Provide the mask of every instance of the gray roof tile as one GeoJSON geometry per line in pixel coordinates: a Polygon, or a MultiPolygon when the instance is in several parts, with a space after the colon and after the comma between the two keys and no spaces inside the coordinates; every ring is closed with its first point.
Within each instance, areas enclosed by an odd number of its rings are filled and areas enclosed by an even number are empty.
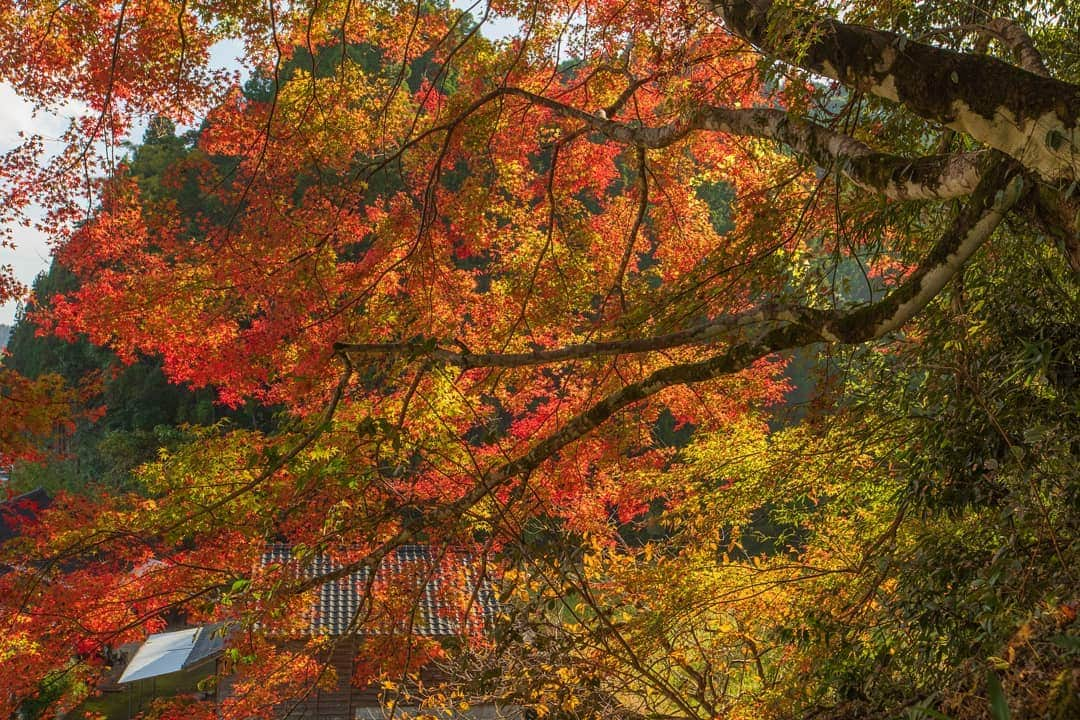
{"type": "MultiPolygon", "coordinates": [[[[404,545],[390,553],[378,567],[372,581],[366,568],[355,571],[339,579],[326,582],[320,587],[310,615],[310,633],[338,636],[348,633],[355,620],[361,625],[363,634],[406,633],[427,636],[455,636],[489,628],[500,608],[493,586],[472,556],[461,551],[434,551],[428,545],[404,545]],[[467,612],[468,622],[462,622],[467,612]]],[[[311,579],[339,570],[342,565],[326,554],[318,554],[303,562],[294,560],[289,545],[277,544],[268,548],[261,559],[264,567],[274,565],[291,566],[300,578],[311,579]]]]}

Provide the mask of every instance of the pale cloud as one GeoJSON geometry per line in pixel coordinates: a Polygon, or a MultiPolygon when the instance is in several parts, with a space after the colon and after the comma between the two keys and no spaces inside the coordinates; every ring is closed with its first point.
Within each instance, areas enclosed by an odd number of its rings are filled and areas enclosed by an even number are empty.
{"type": "MultiPolygon", "coordinates": [[[[59,140],[73,117],[85,112],[87,106],[77,102],[71,102],[54,112],[35,110],[33,104],[20,97],[14,88],[6,83],[0,83],[0,153],[9,151],[25,141],[26,137],[37,135],[45,141],[46,153],[62,150],[59,140]]],[[[49,235],[31,228],[12,227],[16,248],[0,248],[0,266],[12,265],[16,279],[29,287],[36,276],[47,270],[51,261],[51,248],[49,235]]],[[[238,39],[226,39],[211,47],[210,63],[212,67],[233,70],[240,69],[238,58],[243,55],[243,45],[238,39]]],[[[19,303],[12,301],[0,306],[0,324],[12,324],[19,303]]],[[[133,140],[141,138],[146,128],[146,121],[134,123],[128,137],[133,140]]],[[[41,211],[32,209],[29,216],[33,220],[40,219],[41,211]]]]}
{"type": "Polygon", "coordinates": [[[46,138],[56,138],[67,128],[70,114],[82,108],[76,104],[64,108],[64,114],[45,112],[35,112],[33,104],[19,96],[15,89],[8,83],[0,83],[0,149],[9,150],[23,141],[19,134],[28,135],[38,134],[46,138]]]}
{"type": "MultiPolygon", "coordinates": [[[[0,86],[0,152],[10,151],[25,141],[27,137],[35,135],[44,138],[46,150],[60,150],[57,140],[68,127],[72,116],[84,109],[79,103],[70,103],[58,112],[36,111],[33,104],[20,97],[12,86],[3,82],[0,86]]],[[[0,249],[0,265],[11,265],[18,280],[29,286],[37,275],[48,268],[51,252],[47,235],[31,228],[17,226],[11,228],[16,245],[15,249],[4,247],[0,249]]],[[[17,308],[17,303],[13,301],[0,305],[0,324],[9,324],[13,321],[17,308]]],[[[31,218],[36,220],[35,213],[31,212],[31,218]]]]}

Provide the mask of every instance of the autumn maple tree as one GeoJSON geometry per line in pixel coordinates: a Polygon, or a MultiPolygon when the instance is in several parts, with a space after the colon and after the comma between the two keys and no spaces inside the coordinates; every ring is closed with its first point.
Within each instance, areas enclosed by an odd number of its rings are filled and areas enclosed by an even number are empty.
{"type": "MultiPolygon", "coordinates": [[[[321,584],[375,566],[407,542],[465,549],[489,561],[508,609],[495,628],[466,637],[453,676],[468,692],[567,717],[887,717],[905,712],[972,717],[1012,705],[1016,714],[1066,716],[1076,708],[1077,394],[1080,67],[1071,49],[1080,21],[1072,3],[819,3],[766,1],[529,3],[182,2],[74,2],[0,4],[0,77],[43,112],[79,107],[58,152],[35,137],[2,157],[5,222],[41,205],[58,259],[79,283],[27,313],[41,331],[106,346],[126,362],[158,357],[170,381],[213,390],[225,408],[255,402],[281,411],[274,433],[221,424],[192,429],[189,442],[136,471],[133,493],[71,492],[3,549],[0,709],[8,713],[57,686],[54,709],[70,709],[94,688],[100,648],[140,639],[170,618],[229,624],[234,693],[217,706],[183,710],[232,717],[272,716],[319,680],[324,638],[284,648],[321,584]],[[175,142],[171,122],[197,128],[152,178],[123,140],[143,122],[175,142]],[[270,541],[335,556],[341,569],[307,580],[259,561],[270,541]],[[212,49],[234,46],[247,79],[211,63],[212,49]]],[[[416,663],[387,654],[376,676],[407,675],[416,663]]]]}

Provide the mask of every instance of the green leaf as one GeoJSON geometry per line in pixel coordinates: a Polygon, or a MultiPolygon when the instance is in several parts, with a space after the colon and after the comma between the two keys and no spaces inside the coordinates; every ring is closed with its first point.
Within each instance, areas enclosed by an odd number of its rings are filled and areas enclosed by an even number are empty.
{"type": "Polygon", "coordinates": [[[991,717],[995,720],[1010,720],[1010,712],[1003,688],[997,674],[991,671],[987,673],[987,688],[991,717]]]}
{"type": "Polygon", "coordinates": [[[947,715],[931,708],[925,707],[914,707],[909,710],[908,717],[912,720],[955,720],[947,715]]]}
{"type": "Polygon", "coordinates": [[[1054,644],[1066,650],[1073,651],[1080,651],[1080,638],[1066,635],[1059,635],[1051,638],[1050,641],[1054,644]]]}

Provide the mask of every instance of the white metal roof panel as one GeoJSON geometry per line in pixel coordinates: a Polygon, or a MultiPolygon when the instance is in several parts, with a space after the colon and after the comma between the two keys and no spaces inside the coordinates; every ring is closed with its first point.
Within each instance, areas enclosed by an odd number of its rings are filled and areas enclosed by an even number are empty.
{"type": "Polygon", "coordinates": [[[118,681],[122,683],[169,674],[186,669],[218,654],[224,646],[224,634],[221,624],[212,625],[150,635],[128,664],[118,681]]]}
{"type": "Polygon", "coordinates": [[[124,683],[177,672],[181,670],[194,647],[199,628],[189,628],[184,630],[150,635],[128,664],[118,682],[124,683]]]}

